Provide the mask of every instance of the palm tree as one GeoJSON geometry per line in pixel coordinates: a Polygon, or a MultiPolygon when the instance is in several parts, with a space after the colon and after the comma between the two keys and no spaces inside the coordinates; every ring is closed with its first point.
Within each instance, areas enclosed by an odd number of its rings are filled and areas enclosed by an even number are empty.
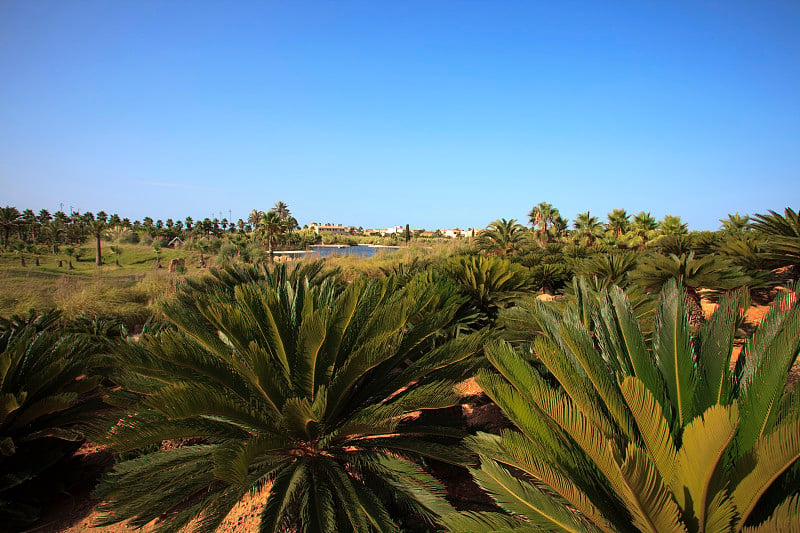
{"type": "Polygon", "coordinates": [[[627,232],[630,226],[629,214],[623,209],[614,209],[607,215],[608,223],[608,230],[618,237],[627,232]]]}
{"type": "Polygon", "coordinates": [[[659,223],[659,229],[661,234],[670,236],[681,235],[686,235],[688,232],[688,225],[682,222],[680,216],[666,215],[659,223]]]}
{"type": "Polygon", "coordinates": [[[0,243],[5,249],[8,245],[10,232],[17,227],[21,220],[21,216],[16,207],[8,206],[0,208],[0,228],[2,228],[2,242],[0,243]]]}
{"type": "Polygon", "coordinates": [[[268,247],[270,262],[273,262],[274,258],[274,246],[275,236],[279,235],[285,231],[285,227],[284,222],[275,211],[267,211],[261,215],[260,221],[259,221],[261,233],[265,236],[268,247]]]}
{"type": "Polygon", "coordinates": [[[720,219],[721,225],[721,231],[729,235],[737,236],[741,236],[745,234],[745,232],[749,230],[749,223],[750,217],[747,215],[742,216],[737,212],[734,214],[729,214],[727,219],[720,219]]]}
{"type": "Polygon", "coordinates": [[[142,396],[140,404],[116,424],[106,440],[118,451],[131,450],[177,437],[193,438],[201,444],[178,449],[163,450],[117,464],[97,490],[107,514],[100,526],[128,519],[135,528],[161,516],[163,528],[174,532],[193,521],[201,531],[213,531],[242,497],[252,491],[268,490],[260,516],[260,531],[398,531],[409,518],[418,517],[430,523],[453,509],[442,497],[443,487],[418,465],[421,457],[458,464],[467,458],[457,445],[454,430],[421,424],[410,413],[458,404],[453,381],[472,365],[485,339],[481,333],[444,340],[435,334],[448,324],[459,305],[459,299],[442,298],[443,286],[417,282],[397,291],[391,279],[381,281],[355,281],[338,294],[330,284],[312,285],[306,281],[274,287],[260,282],[241,285],[234,291],[191,294],[164,309],[175,328],[127,345],[120,355],[135,374],[128,384],[142,396]]]}
{"type": "Polygon", "coordinates": [[[642,211],[635,215],[632,221],[631,226],[634,231],[646,241],[650,238],[653,233],[658,229],[658,223],[655,218],[651,216],[649,212],[642,211]]]}
{"type": "Polygon", "coordinates": [[[492,222],[485,230],[481,232],[476,240],[476,246],[481,250],[492,255],[505,256],[516,255],[521,249],[525,242],[526,231],[525,227],[517,223],[516,219],[500,219],[492,222]]]}
{"type": "Polygon", "coordinates": [[[533,355],[506,344],[492,344],[486,354],[497,372],[480,371],[478,383],[518,429],[497,435],[479,434],[468,441],[480,457],[481,469],[472,471],[476,480],[508,514],[463,512],[443,518],[450,531],[486,532],[490,531],[663,532],[755,532],[796,531],[800,516],[796,488],[800,482],[800,426],[796,391],[786,390],[786,377],[800,349],[800,290],[796,287],[781,296],[753,336],[735,368],[731,366],[734,334],[743,313],[740,294],[728,295],[698,337],[691,338],[685,300],[679,286],[672,281],[661,295],[652,343],[643,336],[625,294],[617,288],[605,293],[593,315],[598,319],[593,332],[587,329],[570,309],[562,314],[539,302],[529,316],[544,332],[533,342],[533,355]]]}
{"type": "Polygon", "coordinates": [[[98,219],[90,222],[87,226],[89,233],[95,238],[95,249],[96,255],[95,262],[96,266],[102,266],[101,240],[106,224],[104,220],[98,219]]]}
{"type": "Polygon", "coordinates": [[[248,217],[248,221],[252,228],[258,228],[262,214],[260,211],[253,209],[248,217]]]}
{"type": "Polygon", "coordinates": [[[589,211],[578,214],[573,224],[578,236],[584,239],[587,246],[591,246],[594,242],[594,241],[602,236],[602,226],[597,217],[591,216],[589,211]]]}
{"type": "Polygon", "coordinates": [[[272,209],[281,219],[288,219],[290,215],[290,211],[287,205],[281,201],[277,201],[272,209]]]}
{"type": "MultiPolygon", "coordinates": [[[[553,227],[557,219],[561,218],[559,211],[550,204],[545,202],[542,202],[533,207],[529,214],[529,218],[530,222],[534,228],[534,233],[541,246],[545,244],[553,241],[554,235],[553,227]]],[[[561,225],[566,227],[566,221],[561,219],[561,225]]]]}

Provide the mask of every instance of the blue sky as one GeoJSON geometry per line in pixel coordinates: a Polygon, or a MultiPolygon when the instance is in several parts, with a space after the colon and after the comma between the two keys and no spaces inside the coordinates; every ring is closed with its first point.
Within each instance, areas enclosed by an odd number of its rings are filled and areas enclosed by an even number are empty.
{"type": "Polygon", "coordinates": [[[526,220],[532,206],[546,200],[571,219],[586,209],[601,217],[614,208],[680,215],[694,229],[715,229],[728,212],[759,213],[800,203],[800,2],[759,2],[346,2],[167,2],[3,0],[0,7],[0,204],[25,208],[115,212],[131,218],[245,217],[251,209],[269,209],[278,199],[287,203],[301,224],[316,221],[376,227],[410,223],[412,227],[482,227],[498,217],[526,220]]]}

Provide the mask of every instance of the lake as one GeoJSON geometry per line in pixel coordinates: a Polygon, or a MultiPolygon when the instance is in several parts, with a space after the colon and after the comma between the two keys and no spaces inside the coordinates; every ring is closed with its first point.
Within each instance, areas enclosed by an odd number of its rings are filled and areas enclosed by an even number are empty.
{"type": "Polygon", "coordinates": [[[275,256],[284,255],[296,257],[327,257],[333,255],[349,255],[367,258],[381,252],[392,252],[397,251],[400,247],[392,246],[372,246],[364,245],[346,246],[314,245],[310,250],[298,251],[276,251],[275,256]]]}

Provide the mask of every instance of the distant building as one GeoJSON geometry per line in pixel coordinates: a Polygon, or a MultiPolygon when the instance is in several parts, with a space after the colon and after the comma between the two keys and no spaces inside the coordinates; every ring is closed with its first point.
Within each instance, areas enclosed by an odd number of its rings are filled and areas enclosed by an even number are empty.
{"type": "Polygon", "coordinates": [[[321,224],[314,222],[309,223],[309,228],[314,230],[316,234],[320,234],[322,232],[337,234],[345,234],[350,233],[354,228],[351,226],[346,227],[340,224],[321,224]]]}

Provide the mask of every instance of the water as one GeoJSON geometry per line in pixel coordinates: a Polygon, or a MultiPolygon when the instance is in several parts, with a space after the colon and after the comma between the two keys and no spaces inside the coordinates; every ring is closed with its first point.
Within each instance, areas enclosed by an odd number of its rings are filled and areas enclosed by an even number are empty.
{"type": "Polygon", "coordinates": [[[276,251],[274,255],[285,255],[295,257],[327,257],[333,255],[349,255],[367,258],[381,252],[393,252],[399,249],[399,247],[393,246],[370,246],[366,245],[344,246],[318,246],[311,246],[311,250],[286,252],[276,251]]]}

